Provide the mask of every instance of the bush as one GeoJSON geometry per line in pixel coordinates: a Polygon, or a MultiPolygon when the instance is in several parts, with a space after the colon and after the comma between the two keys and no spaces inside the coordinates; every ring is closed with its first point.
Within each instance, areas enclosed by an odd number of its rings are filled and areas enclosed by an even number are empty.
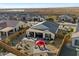
{"type": "Polygon", "coordinates": [[[48,18],[45,20],[50,21],[54,21],[54,19],[52,18],[48,18]]]}

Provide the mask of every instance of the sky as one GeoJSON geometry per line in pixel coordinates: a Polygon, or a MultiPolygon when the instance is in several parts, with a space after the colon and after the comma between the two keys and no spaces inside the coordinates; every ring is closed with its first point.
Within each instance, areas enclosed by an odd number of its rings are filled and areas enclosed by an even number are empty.
{"type": "Polygon", "coordinates": [[[0,3],[0,8],[51,8],[64,7],[79,7],[79,3],[0,3]]]}

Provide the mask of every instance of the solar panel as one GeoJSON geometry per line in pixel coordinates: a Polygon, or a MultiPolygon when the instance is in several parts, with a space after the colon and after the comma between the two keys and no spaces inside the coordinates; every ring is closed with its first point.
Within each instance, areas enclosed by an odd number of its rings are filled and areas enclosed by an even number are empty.
{"type": "Polygon", "coordinates": [[[42,24],[49,28],[48,30],[51,32],[55,33],[57,30],[59,26],[60,25],[54,22],[48,22],[48,21],[42,24]]]}
{"type": "Polygon", "coordinates": [[[43,23],[36,26],[32,27],[34,29],[45,30],[49,30],[51,32],[55,33],[57,30],[59,26],[59,24],[52,22],[47,21],[43,23]]]}

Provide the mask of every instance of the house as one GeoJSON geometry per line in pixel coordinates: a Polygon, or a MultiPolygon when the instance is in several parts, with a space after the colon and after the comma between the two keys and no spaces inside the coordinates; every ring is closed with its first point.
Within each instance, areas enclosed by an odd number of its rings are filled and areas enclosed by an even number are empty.
{"type": "Polygon", "coordinates": [[[56,32],[57,33],[59,26],[59,24],[54,22],[44,21],[42,22],[41,22],[35,25],[28,29],[26,33],[27,35],[27,36],[31,37],[40,38],[50,39],[54,39],[55,37],[56,32]]]}
{"type": "Polygon", "coordinates": [[[14,33],[18,31],[22,28],[26,26],[26,23],[25,23],[21,21],[9,20],[4,20],[0,21],[0,39],[3,39],[14,33]]]}
{"type": "Polygon", "coordinates": [[[59,18],[59,22],[57,22],[61,25],[60,26],[59,28],[66,31],[70,31],[72,28],[74,33],[75,31],[76,33],[77,23],[73,23],[74,21],[72,17],[67,15],[60,15],[59,18]]]}
{"type": "Polygon", "coordinates": [[[79,32],[75,32],[77,33],[73,33],[71,38],[72,40],[72,46],[78,48],[79,48],[79,32]]]}
{"type": "Polygon", "coordinates": [[[60,15],[59,17],[59,21],[62,22],[62,21],[67,22],[73,23],[71,22],[73,22],[73,18],[71,16],[65,15],[60,15]]]}
{"type": "Polygon", "coordinates": [[[61,51],[63,52],[60,52],[60,56],[79,56],[79,32],[75,32],[77,33],[73,33],[71,37],[71,42],[70,42],[67,44],[65,44],[61,51]]]}
{"type": "Polygon", "coordinates": [[[79,56],[79,24],[77,24],[76,28],[76,32],[74,33],[72,33],[71,38],[70,40],[72,40],[65,45],[64,46],[62,49],[62,53],[61,51],[60,55],[65,56],[79,56]]]}
{"type": "Polygon", "coordinates": [[[77,24],[69,23],[65,22],[63,23],[58,23],[60,24],[59,28],[65,30],[69,31],[69,30],[73,29],[73,32],[76,32],[77,28],[77,24]]]}
{"type": "Polygon", "coordinates": [[[60,56],[79,56],[79,32],[76,32],[72,34],[71,37],[71,38],[68,43],[65,44],[62,49],[60,53],[60,56]]]}
{"type": "Polygon", "coordinates": [[[72,34],[72,38],[71,36],[72,42],[72,46],[75,47],[79,48],[79,23],[77,23],[76,32],[72,34]]]}
{"type": "Polygon", "coordinates": [[[27,20],[27,25],[30,27],[40,22],[45,21],[45,19],[43,17],[39,16],[32,16],[30,20],[27,20]]]}

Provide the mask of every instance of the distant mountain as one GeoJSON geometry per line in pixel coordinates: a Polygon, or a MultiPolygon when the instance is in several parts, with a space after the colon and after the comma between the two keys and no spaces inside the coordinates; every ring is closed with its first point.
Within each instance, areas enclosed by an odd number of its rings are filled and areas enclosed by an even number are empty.
{"type": "Polygon", "coordinates": [[[75,15],[79,15],[79,7],[65,7],[61,8],[20,8],[8,9],[0,9],[0,12],[18,12],[31,13],[44,14],[68,14],[75,15]]]}

